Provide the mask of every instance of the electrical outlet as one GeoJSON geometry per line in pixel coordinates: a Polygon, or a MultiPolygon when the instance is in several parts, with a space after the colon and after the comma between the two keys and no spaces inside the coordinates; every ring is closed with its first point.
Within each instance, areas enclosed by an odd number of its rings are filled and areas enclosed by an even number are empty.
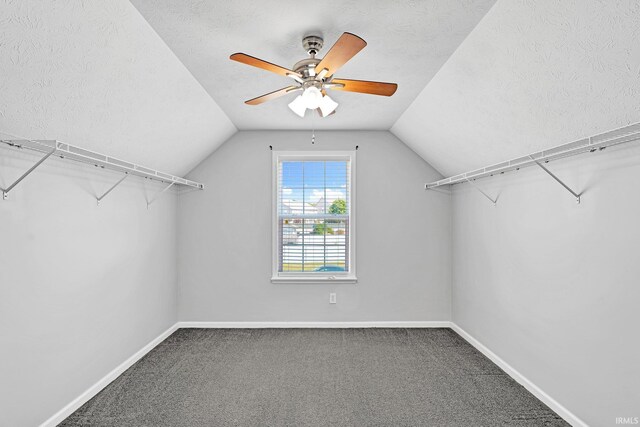
{"type": "Polygon", "coordinates": [[[329,300],[330,304],[337,304],[336,293],[330,293],[330,297],[329,300]]]}

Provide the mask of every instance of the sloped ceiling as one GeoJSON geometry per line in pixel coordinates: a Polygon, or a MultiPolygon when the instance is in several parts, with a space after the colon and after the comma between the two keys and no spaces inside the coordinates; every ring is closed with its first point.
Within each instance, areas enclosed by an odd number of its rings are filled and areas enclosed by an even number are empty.
{"type": "Polygon", "coordinates": [[[491,7],[496,0],[418,0],[400,1],[378,0],[326,0],[319,3],[302,2],[298,0],[265,0],[258,2],[251,0],[217,1],[187,0],[132,0],[132,2],[169,46],[224,110],[239,129],[334,129],[389,129],[491,7]],[[244,101],[290,85],[290,79],[229,60],[229,54],[243,52],[286,67],[292,67],[295,62],[308,57],[301,44],[303,35],[318,34],[325,38],[325,47],[318,56],[322,57],[345,30],[357,34],[368,42],[367,47],[346,64],[336,75],[345,78],[397,82],[400,88],[392,98],[334,91],[330,95],[341,104],[337,114],[321,119],[309,111],[303,120],[288,109],[287,104],[298,94],[292,94],[258,106],[245,106],[244,101]]]}
{"type": "Polygon", "coordinates": [[[234,133],[236,128],[221,109],[127,0],[92,1],[22,1],[0,0],[0,131],[37,139],[57,139],[172,173],[181,174],[188,171],[234,133]]]}
{"type": "Polygon", "coordinates": [[[406,143],[444,175],[452,175],[513,158],[635,122],[640,121],[640,1],[559,0],[500,0],[491,10],[425,88],[392,128],[392,132],[406,143]]]}
{"type": "Polygon", "coordinates": [[[492,8],[495,0],[409,0],[401,3],[382,0],[328,0],[319,7],[303,7],[293,0],[235,1],[165,0],[58,1],[0,1],[0,130],[31,138],[57,139],[177,174],[184,174],[239,129],[389,129],[445,176],[470,170],[624,125],[640,120],[640,2],[633,0],[499,0],[492,8]],[[337,91],[331,94],[341,103],[338,114],[325,119],[299,118],[288,110],[285,98],[257,107],[246,106],[242,101],[289,84],[285,78],[228,60],[229,54],[240,50],[288,67],[305,56],[299,41],[305,33],[322,33],[329,47],[343,31],[355,32],[370,44],[338,73],[343,77],[399,82],[399,90],[391,99],[337,91]]]}

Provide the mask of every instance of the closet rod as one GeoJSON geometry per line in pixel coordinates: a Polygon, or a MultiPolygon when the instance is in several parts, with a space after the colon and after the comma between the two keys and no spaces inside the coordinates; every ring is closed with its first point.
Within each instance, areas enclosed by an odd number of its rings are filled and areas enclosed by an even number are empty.
{"type": "Polygon", "coordinates": [[[593,136],[568,143],[503,162],[425,184],[425,189],[430,189],[446,185],[462,183],[477,179],[495,175],[529,166],[538,165],[554,160],[603,149],[607,147],[640,140],[640,122],[593,136]]]}

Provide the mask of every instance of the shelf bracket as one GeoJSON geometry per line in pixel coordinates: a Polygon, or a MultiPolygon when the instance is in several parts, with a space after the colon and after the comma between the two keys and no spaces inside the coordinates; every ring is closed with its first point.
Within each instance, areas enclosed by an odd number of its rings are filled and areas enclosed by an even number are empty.
{"type": "Polygon", "coordinates": [[[111,187],[101,196],[96,198],[97,202],[98,207],[99,206],[101,201],[105,197],[112,191],[120,184],[129,176],[126,172],[125,175],[111,187]]]}
{"type": "Polygon", "coordinates": [[[445,194],[451,196],[451,191],[443,190],[438,189],[434,187],[435,188],[429,188],[425,186],[425,190],[433,191],[439,193],[445,194]]]}
{"type": "Polygon", "coordinates": [[[173,181],[172,183],[171,183],[161,191],[157,193],[155,197],[154,197],[149,201],[147,203],[147,209],[149,209],[150,205],[154,202],[175,184],[173,181]]]}
{"type": "Polygon", "coordinates": [[[0,188],[2,192],[2,196],[3,200],[8,200],[8,193],[18,184],[53,154],[57,151],[57,142],[55,142],[53,149],[46,154],[36,163],[7,188],[6,189],[0,188]]]}
{"type": "Polygon", "coordinates": [[[529,156],[530,159],[549,175],[556,181],[561,185],[576,198],[576,202],[580,205],[580,197],[581,195],[572,190],[572,189],[561,180],[549,170],[542,164],[531,156],[529,156]]]}
{"type": "Polygon", "coordinates": [[[489,200],[495,205],[496,205],[497,201],[497,197],[495,200],[493,199],[486,193],[476,185],[470,180],[467,178],[464,179],[470,184],[485,197],[489,200]]]}

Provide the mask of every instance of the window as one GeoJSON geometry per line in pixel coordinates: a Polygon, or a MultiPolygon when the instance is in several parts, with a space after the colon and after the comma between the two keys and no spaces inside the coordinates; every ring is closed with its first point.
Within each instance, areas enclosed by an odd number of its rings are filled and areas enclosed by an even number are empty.
{"type": "Polygon", "coordinates": [[[354,213],[355,187],[354,182],[355,152],[273,152],[274,167],[273,268],[272,282],[281,283],[324,282],[355,283],[355,234],[354,213]]]}

